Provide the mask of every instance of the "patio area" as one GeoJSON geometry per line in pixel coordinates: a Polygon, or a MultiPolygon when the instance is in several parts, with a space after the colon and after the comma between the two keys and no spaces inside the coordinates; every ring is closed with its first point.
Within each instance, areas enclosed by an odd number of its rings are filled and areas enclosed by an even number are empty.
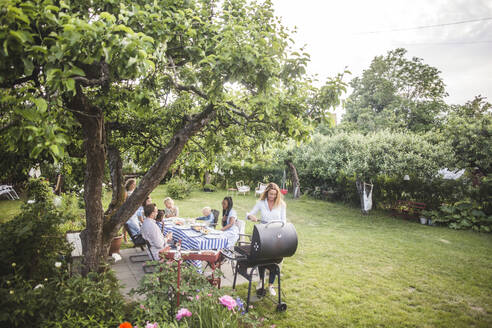
{"type": "MultiPolygon", "coordinates": [[[[122,259],[112,264],[111,267],[114,271],[117,278],[122,286],[121,288],[121,292],[126,298],[138,300],[139,296],[138,295],[130,296],[129,293],[132,289],[137,287],[140,281],[145,274],[143,268],[144,262],[138,262],[134,263],[130,260],[130,256],[145,254],[138,248],[131,248],[129,249],[122,249],[120,252],[122,259]]],[[[224,275],[221,281],[221,287],[232,287],[234,277],[230,263],[226,262],[220,267],[224,275]]],[[[248,281],[240,275],[238,275],[236,285],[244,284],[248,281]]],[[[251,300],[253,302],[258,300],[253,292],[251,300]]],[[[209,267],[205,271],[205,275],[210,275],[211,271],[209,267]]],[[[206,262],[203,262],[202,267],[205,268],[206,262]]],[[[254,281],[258,281],[257,277],[254,281]]],[[[256,287],[255,283],[252,287],[256,287]]]]}

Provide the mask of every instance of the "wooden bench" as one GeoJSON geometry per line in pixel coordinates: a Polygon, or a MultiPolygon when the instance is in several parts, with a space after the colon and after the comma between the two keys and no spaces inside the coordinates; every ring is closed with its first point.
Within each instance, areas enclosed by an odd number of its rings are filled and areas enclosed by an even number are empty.
{"type": "Polygon", "coordinates": [[[404,200],[398,200],[392,208],[391,208],[393,216],[398,216],[402,217],[406,219],[419,219],[421,215],[422,211],[426,209],[426,204],[421,202],[416,202],[404,200]]]}

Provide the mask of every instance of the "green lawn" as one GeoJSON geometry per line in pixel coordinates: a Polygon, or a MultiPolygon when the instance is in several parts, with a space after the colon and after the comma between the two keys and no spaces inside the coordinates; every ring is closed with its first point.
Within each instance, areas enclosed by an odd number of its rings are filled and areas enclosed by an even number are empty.
{"type": "MultiPolygon", "coordinates": [[[[297,255],[285,259],[282,268],[284,300],[289,307],[285,313],[276,314],[274,304],[266,299],[254,305],[269,322],[279,327],[492,327],[492,235],[427,226],[390,217],[381,212],[374,212],[368,216],[362,216],[358,210],[344,205],[308,199],[296,200],[287,199],[287,219],[296,225],[299,241],[297,255]]],[[[220,209],[220,202],[227,193],[220,191],[213,193],[194,192],[188,199],[175,201],[183,217],[198,217],[203,206],[220,209]]],[[[233,196],[234,206],[240,218],[244,218],[255,202],[254,196],[233,196]]],[[[152,193],[153,200],[162,208],[165,192],[161,186],[152,193]]],[[[246,285],[238,289],[239,296],[246,297],[246,285]]],[[[0,209],[4,212],[5,202],[0,202],[0,209]]],[[[251,230],[252,225],[249,221],[247,229],[251,230]]]]}

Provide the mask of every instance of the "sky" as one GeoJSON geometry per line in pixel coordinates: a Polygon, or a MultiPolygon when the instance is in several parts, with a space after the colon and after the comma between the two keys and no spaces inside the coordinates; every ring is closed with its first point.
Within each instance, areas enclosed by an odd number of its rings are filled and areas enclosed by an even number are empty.
{"type": "Polygon", "coordinates": [[[478,95],[484,96],[492,103],[492,0],[344,0],[273,0],[276,16],[281,16],[283,25],[298,31],[292,35],[297,47],[304,47],[305,51],[311,55],[311,61],[308,67],[309,74],[316,74],[321,81],[344,71],[345,67],[352,73],[345,79],[349,81],[360,74],[367,69],[375,56],[384,55],[390,50],[400,47],[407,49],[407,58],[416,57],[422,58],[424,63],[439,69],[449,95],[445,100],[449,104],[463,104],[478,95]]]}

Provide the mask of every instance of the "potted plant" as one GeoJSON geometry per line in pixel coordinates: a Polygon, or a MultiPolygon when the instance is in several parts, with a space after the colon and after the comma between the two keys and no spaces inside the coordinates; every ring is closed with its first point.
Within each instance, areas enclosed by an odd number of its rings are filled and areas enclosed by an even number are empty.
{"type": "Polygon", "coordinates": [[[109,252],[109,256],[110,256],[114,253],[120,253],[120,248],[124,237],[122,233],[121,234],[113,238],[113,239],[110,246],[109,252]]]}

